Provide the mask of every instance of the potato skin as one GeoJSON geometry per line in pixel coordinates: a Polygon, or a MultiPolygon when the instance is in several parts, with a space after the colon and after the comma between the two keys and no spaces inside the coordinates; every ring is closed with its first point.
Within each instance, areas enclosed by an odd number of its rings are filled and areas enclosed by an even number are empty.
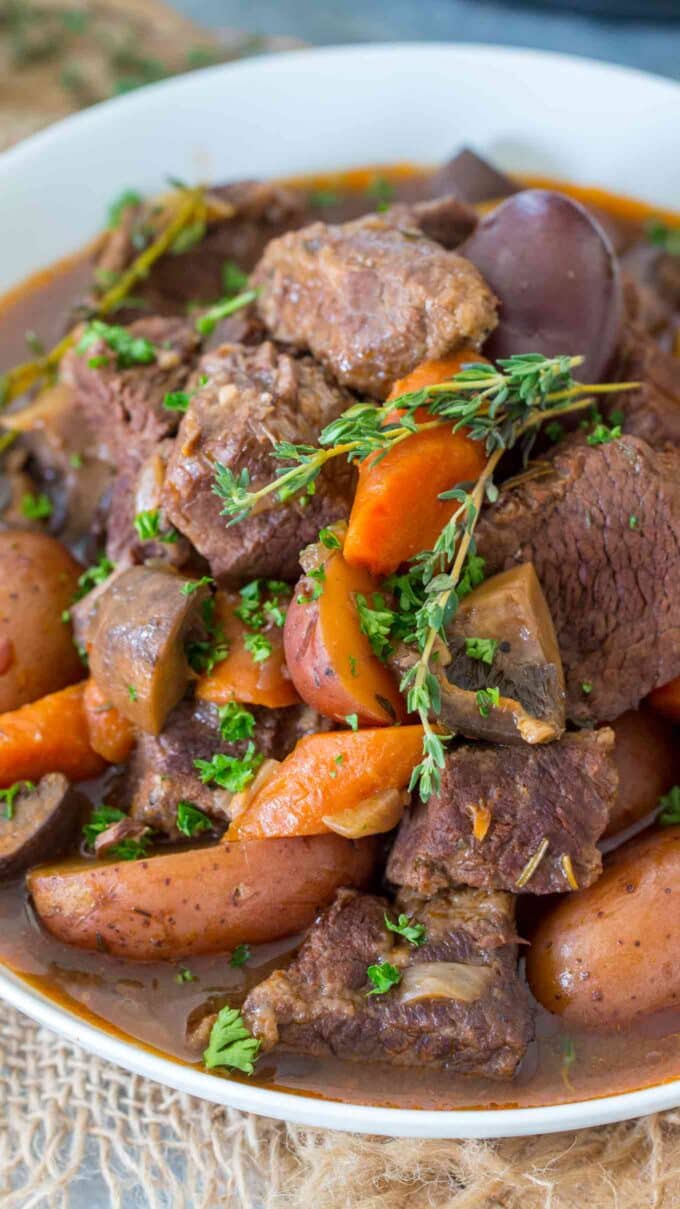
{"type": "Polygon", "coordinates": [[[0,533],[0,712],[10,711],[60,689],[83,677],[83,666],[73,643],[70,626],[62,621],[62,613],[72,603],[82,568],[59,541],[44,534],[10,530],[0,533]]]}
{"type": "Polygon", "coordinates": [[[672,725],[644,706],[638,710],[628,711],[610,724],[616,736],[614,758],[619,776],[619,788],[604,837],[616,835],[645,817],[657,806],[659,800],[680,778],[680,757],[672,725]]]}
{"type": "Polygon", "coordinates": [[[231,949],[241,943],[265,943],[297,932],[311,924],[318,909],[329,903],[340,886],[362,886],[369,882],[377,848],[372,840],[351,841],[332,834],[315,837],[226,843],[167,853],[136,862],[74,861],[31,869],[26,880],[39,918],[48,931],[62,941],[86,949],[102,948],[117,956],[135,960],[170,959],[231,949]]]}
{"type": "Polygon", "coordinates": [[[680,1004],[680,826],[646,833],[625,845],[611,856],[599,881],[586,890],[565,896],[538,926],[527,959],[527,975],[533,994],[547,1010],[562,1015],[567,1022],[588,1029],[610,1029],[624,1026],[642,1016],[680,1004]]]}

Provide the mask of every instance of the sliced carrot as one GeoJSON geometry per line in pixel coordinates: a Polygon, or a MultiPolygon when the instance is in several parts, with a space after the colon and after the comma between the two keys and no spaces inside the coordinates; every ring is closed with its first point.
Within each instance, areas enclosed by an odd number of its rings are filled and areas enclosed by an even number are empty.
{"type": "Polygon", "coordinates": [[[90,679],[84,686],[83,701],[90,742],[93,751],[111,763],[122,763],[128,758],[135,741],[135,729],[131,722],[116,709],[94,680],[90,679]]]}
{"type": "Polygon", "coordinates": [[[668,683],[652,691],[647,700],[650,706],[657,712],[676,723],[680,723],[680,676],[668,683]]]}
{"type": "Polygon", "coordinates": [[[320,549],[320,562],[323,566],[322,593],[317,597],[305,589],[314,587],[315,581],[303,577],[299,582],[288,610],[284,632],[284,647],[291,676],[302,699],[327,717],[340,721],[355,713],[362,726],[387,726],[406,719],[405,705],[395,674],[374,654],[368,639],[361,631],[356,602],[357,595],[363,595],[371,606],[379,584],[363,567],[349,567],[340,550],[330,552],[320,549]]]}
{"type": "Polygon", "coordinates": [[[244,603],[238,592],[219,591],[216,595],[216,620],[223,630],[228,646],[228,655],[210,672],[200,677],[196,687],[197,697],[221,705],[233,700],[248,704],[263,705],[273,709],[299,703],[299,698],[285,664],[282,628],[271,622],[261,632],[271,648],[271,652],[266,659],[257,661],[246,645],[249,630],[234,610],[244,603]]]}
{"type": "Polygon", "coordinates": [[[232,823],[228,833],[229,840],[321,834],[330,830],[327,820],[337,815],[347,824],[347,811],[388,790],[405,788],[422,754],[423,729],[420,725],[317,734],[304,737],[232,823]]]}
{"type": "Polygon", "coordinates": [[[6,787],[20,780],[36,781],[49,772],[60,772],[73,781],[85,780],[100,774],[106,766],[104,759],[92,749],[84,701],[85,683],[81,682],[11,711],[0,715],[0,786],[6,787]]]}
{"type": "MultiPolygon", "coordinates": [[[[373,455],[360,464],[358,482],[344,547],[344,554],[348,564],[364,567],[377,576],[387,575],[420,552],[432,548],[437,537],[458,506],[456,501],[439,499],[439,494],[463,482],[476,480],[485,464],[484,444],[473,440],[463,431],[454,432],[448,425],[413,434],[397,445],[386,456],[373,455]]],[[[444,381],[459,371],[464,363],[484,361],[475,351],[465,350],[451,358],[426,362],[395,384],[390,399],[444,381]]]]}

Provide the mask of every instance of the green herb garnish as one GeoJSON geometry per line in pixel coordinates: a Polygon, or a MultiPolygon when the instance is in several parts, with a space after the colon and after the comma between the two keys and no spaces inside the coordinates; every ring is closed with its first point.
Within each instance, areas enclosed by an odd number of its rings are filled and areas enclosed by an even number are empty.
{"type": "Polygon", "coordinates": [[[219,301],[197,318],[195,322],[196,330],[203,336],[211,335],[219,322],[255,301],[257,294],[257,290],[247,290],[235,297],[226,298],[219,301]]]}
{"type": "Polygon", "coordinates": [[[210,576],[204,576],[197,580],[190,580],[183,584],[180,590],[182,595],[190,596],[203,587],[212,585],[216,581],[210,576]]]}
{"type": "Polygon", "coordinates": [[[244,943],[237,945],[233,951],[229,963],[232,968],[239,968],[244,966],[250,958],[251,954],[249,946],[244,943]]]}
{"type": "Polygon", "coordinates": [[[22,496],[21,503],[21,510],[23,515],[29,520],[40,520],[49,518],[53,512],[53,506],[51,501],[45,493],[26,493],[22,496]]]}
{"type": "Polygon", "coordinates": [[[111,825],[126,818],[126,814],[120,810],[103,804],[98,808],[92,811],[89,821],[83,827],[83,835],[87,846],[92,848],[98,835],[104,832],[111,825]]]}
{"type": "Polygon", "coordinates": [[[225,742],[235,742],[252,738],[255,731],[255,718],[252,712],[236,701],[232,701],[218,708],[218,723],[221,736],[225,742]]]}
{"type": "Polygon", "coordinates": [[[658,817],[658,823],[663,826],[668,826],[680,824],[680,785],[674,785],[666,795],[662,796],[659,800],[660,813],[658,817]]]}
{"type": "Polygon", "coordinates": [[[168,410],[183,413],[187,411],[191,397],[189,393],[184,391],[175,391],[164,394],[163,407],[168,410]]]}
{"type": "Polygon", "coordinates": [[[384,596],[380,593],[374,591],[370,606],[365,596],[359,593],[355,594],[355,601],[361,632],[367,637],[372,650],[377,657],[384,661],[392,651],[391,636],[395,613],[388,606],[384,596]]]}
{"type": "Polygon", "coordinates": [[[500,697],[500,691],[498,687],[491,687],[479,690],[476,694],[476,701],[480,715],[484,718],[488,717],[491,709],[499,705],[500,697]]]}
{"type": "Polygon", "coordinates": [[[499,644],[499,640],[472,637],[465,639],[465,653],[470,658],[484,663],[490,666],[493,662],[494,657],[499,644]]]}
{"type": "Polygon", "coordinates": [[[192,973],[187,967],[181,967],[175,976],[175,980],[178,984],[189,983],[197,980],[197,976],[192,973]]]}
{"type": "Polygon", "coordinates": [[[204,784],[214,784],[233,793],[242,792],[253,779],[264,758],[262,754],[256,751],[254,743],[249,740],[244,756],[238,757],[219,753],[214,755],[210,761],[200,759],[194,760],[194,766],[199,773],[200,779],[204,784]]]}
{"type": "Polygon", "coordinates": [[[129,189],[119,195],[110,205],[108,209],[108,220],[107,224],[110,230],[119,226],[126,209],[140,205],[143,200],[142,196],[135,190],[129,189]]]}
{"type": "Polygon", "coordinates": [[[254,1070],[254,1065],[261,1047],[261,1042],[255,1039],[246,1027],[240,1012],[226,1005],[219,1013],[212,1028],[208,1045],[203,1056],[205,1065],[210,1069],[220,1066],[224,1066],[251,1075],[254,1070]]]}
{"type": "Polygon", "coordinates": [[[426,927],[421,923],[412,923],[409,915],[403,914],[399,914],[397,923],[395,924],[386,913],[384,916],[385,924],[388,930],[402,936],[411,944],[415,946],[419,946],[426,942],[426,927]]]}
{"type": "Polygon", "coordinates": [[[35,783],[26,780],[16,782],[7,788],[0,790],[0,802],[4,804],[4,818],[9,821],[14,817],[16,797],[22,792],[32,792],[35,788],[35,783]]]}
{"type": "Polygon", "coordinates": [[[177,805],[176,820],[177,829],[183,834],[190,838],[204,831],[212,830],[213,825],[209,817],[191,802],[186,800],[180,800],[177,805]]]}
{"type": "Polygon", "coordinates": [[[401,972],[395,967],[388,962],[381,962],[381,963],[369,965],[366,972],[368,979],[373,984],[373,989],[366,993],[368,996],[384,994],[401,981],[401,972]]]}
{"type": "MultiPolygon", "coordinates": [[[[76,347],[76,351],[80,356],[101,340],[115,355],[115,364],[117,369],[121,370],[141,365],[153,364],[157,358],[157,349],[147,338],[134,335],[128,328],[109,324],[101,320],[95,319],[88,324],[76,347]]],[[[88,363],[92,368],[109,367],[111,358],[103,354],[90,358],[88,363]]]]}
{"type": "Polygon", "coordinates": [[[245,291],[248,285],[248,274],[242,270],[235,262],[228,260],[223,263],[221,275],[223,292],[225,299],[230,299],[235,297],[245,291]]]}
{"type": "Polygon", "coordinates": [[[345,716],[345,721],[350,729],[356,732],[358,729],[359,721],[357,713],[353,713],[345,716]]]}

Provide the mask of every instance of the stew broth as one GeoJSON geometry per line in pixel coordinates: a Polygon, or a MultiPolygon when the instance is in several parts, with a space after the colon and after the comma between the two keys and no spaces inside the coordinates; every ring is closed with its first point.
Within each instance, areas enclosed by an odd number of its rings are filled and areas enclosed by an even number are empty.
{"type": "MultiPolygon", "coordinates": [[[[392,1107],[428,1109],[526,1107],[567,1102],[634,1090],[680,1077],[680,1009],[649,1018],[635,1028],[603,1035],[566,1030],[562,1021],[537,1005],[536,1034],[515,1080],[507,1083],[376,1063],[369,1066],[273,1051],[260,1059],[253,1082],[269,1088],[335,1100],[392,1107]]],[[[236,1007],[253,985],[292,956],[300,937],[254,947],[247,967],[232,968],[226,955],[194,957],[184,963],[135,963],[70,947],[50,937],[35,920],[22,879],[0,886],[0,961],[54,1001],[101,1027],[185,1063],[198,1064],[186,1036],[187,1023],[199,1019],[208,1005],[216,1009],[227,1000],[236,1007]],[[181,969],[188,965],[193,979],[182,980],[181,969]]],[[[47,347],[63,333],[66,314],[84,294],[92,263],[94,243],[80,254],[38,274],[0,301],[0,367],[26,359],[26,331],[32,331],[47,347]]],[[[407,164],[296,178],[292,183],[326,195],[327,218],[334,222],[352,211],[352,198],[385,180],[395,198],[408,198],[426,170],[407,164]]],[[[659,212],[646,204],[559,182],[560,189],[607,212],[613,219],[638,225],[659,212]]],[[[521,900],[520,931],[530,935],[533,915],[540,911],[540,901],[521,900]]],[[[85,789],[93,803],[101,803],[104,785],[97,781],[85,789]]]]}

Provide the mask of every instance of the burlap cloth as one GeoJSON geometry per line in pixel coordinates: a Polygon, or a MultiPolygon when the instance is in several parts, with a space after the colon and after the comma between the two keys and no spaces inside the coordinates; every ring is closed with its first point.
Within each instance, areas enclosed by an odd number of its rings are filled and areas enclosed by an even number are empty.
{"type": "MultiPolygon", "coordinates": [[[[168,1089],[98,1060],[0,1003],[0,1205],[5,1209],[206,1209],[308,1209],[584,1209],[668,1209],[680,1205],[680,1112],[671,1112],[635,1122],[560,1135],[490,1142],[416,1141],[370,1138],[288,1126],[215,1106],[168,1089]]],[[[152,78],[259,49],[252,37],[228,31],[218,36],[199,30],[154,0],[98,0],[77,6],[86,21],[62,16],[68,0],[41,0],[38,14],[23,0],[0,0],[0,148],[82,105],[152,78]]]]}

